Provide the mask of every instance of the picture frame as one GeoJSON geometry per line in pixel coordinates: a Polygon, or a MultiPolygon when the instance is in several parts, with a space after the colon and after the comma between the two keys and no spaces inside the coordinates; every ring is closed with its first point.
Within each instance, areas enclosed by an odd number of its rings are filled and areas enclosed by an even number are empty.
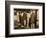
{"type": "MultiPolygon", "coordinates": [[[[6,37],[20,37],[20,36],[37,36],[37,35],[45,35],[45,3],[40,3],[40,2],[23,2],[22,1],[20,2],[20,1],[5,1],[5,30],[6,32],[5,32],[6,34],[5,34],[6,37]],[[25,28],[25,27],[22,29],[22,28],[18,28],[18,29],[16,29],[16,25],[15,25],[15,28],[13,28],[14,27],[13,20],[14,18],[12,18],[14,16],[14,13],[15,13],[15,16],[18,16],[16,14],[18,12],[18,9],[20,11],[23,12],[24,10],[26,13],[27,11],[29,12],[28,10],[32,11],[31,10],[39,10],[39,22],[41,22],[39,23],[39,27],[37,27],[37,28],[36,27],[34,28],[34,27],[32,27],[33,29],[27,27],[25,28]],[[15,11],[15,12],[14,11],[15,11]],[[17,12],[16,11],[17,11],[17,12]],[[41,21],[40,20],[41,20],[41,21]],[[36,29],[35,29],[36,28],[36,29]],[[31,29],[31,30],[30,29],[31,29]]],[[[28,13],[27,16],[29,16],[28,13]]],[[[23,23],[25,23],[24,21],[23,23]]],[[[28,22],[28,21],[25,21],[28,22]]],[[[30,14],[30,13],[29,13],[30,14]]],[[[38,15],[38,14],[37,15],[38,15]]],[[[25,16],[24,16],[25,17],[25,16]]],[[[16,19],[17,20],[17,19],[16,19]]],[[[22,23],[22,22],[21,22],[22,23]]],[[[35,22],[36,23],[36,22],[35,22]]],[[[35,24],[36,25],[36,24],[35,24]]],[[[22,25],[21,25],[22,26],[22,25]]],[[[33,25],[32,25],[33,26],[33,25]]]]}

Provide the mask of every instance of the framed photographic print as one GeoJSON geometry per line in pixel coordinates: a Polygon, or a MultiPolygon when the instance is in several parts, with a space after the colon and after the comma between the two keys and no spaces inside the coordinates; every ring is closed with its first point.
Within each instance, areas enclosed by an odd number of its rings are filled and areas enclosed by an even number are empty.
{"type": "Polygon", "coordinates": [[[45,35],[45,3],[35,2],[24,2],[20,1],[22,2],[18,1],[5,1],[5,19],[6,23],[5,21],[6,25],[6,29],[5,27],[6,31],[6,37],[12,37],[25,36],[32,36],[41,35],[45,35]]]}

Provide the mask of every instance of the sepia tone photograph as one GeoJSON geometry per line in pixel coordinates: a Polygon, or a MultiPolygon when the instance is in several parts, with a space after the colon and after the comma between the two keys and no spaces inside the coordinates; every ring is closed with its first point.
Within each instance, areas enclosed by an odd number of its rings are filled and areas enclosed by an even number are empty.
{"type": "Polygon", "coordinates": [[[45,3],[39,2],[29,2],[15,1],[5,1],[5,13],[6,11],[5,15],[5,19],[6,23],[5,21],[6,27],[5,29],[7,30],[5,30],[6,32],[5,31],[6,37],[16,37],[29,36],[35,36],[39,35],[37,36],[41,35],[45,35],[45,3]]]}
{"type": "Polygon", "coordinates": [[[40,10],[36,9],[26,9],[14,8],[14,18],[13,16],[14,22],[14,29],[35,29],[39,28],[39,15],[38,11],[40,10]]]}

